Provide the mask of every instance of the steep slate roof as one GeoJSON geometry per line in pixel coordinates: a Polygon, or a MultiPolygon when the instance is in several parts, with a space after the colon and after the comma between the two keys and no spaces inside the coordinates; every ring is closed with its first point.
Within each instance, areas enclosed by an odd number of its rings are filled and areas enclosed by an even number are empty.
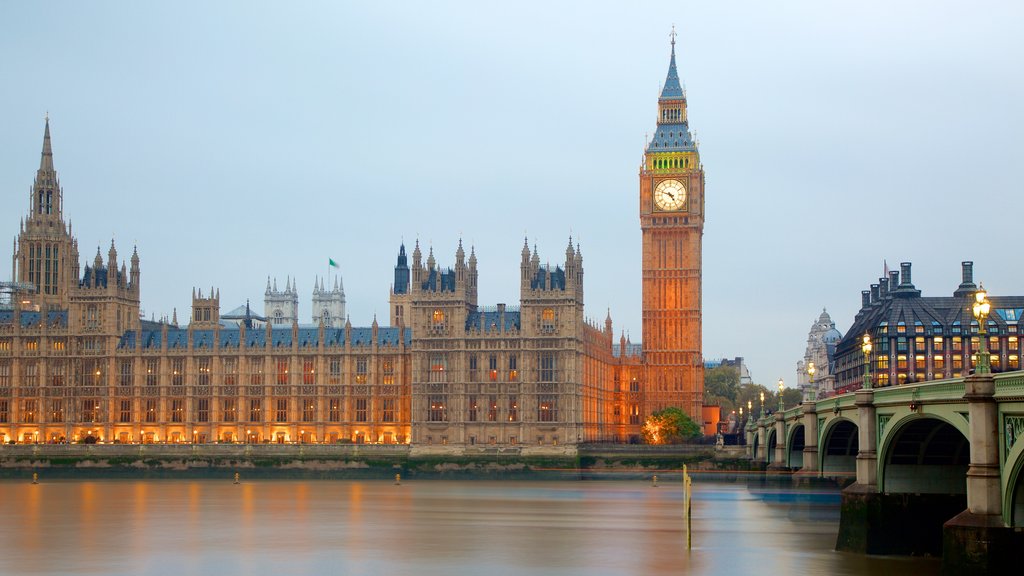
{"type": "Polygon", "coordinates": [[[486,332],[499,329],[498,320],[503,317],[504,323],[503,330],[508,331],[515,330],[519,330],[521,326],[521,315],[519,311],[513,310],[507,310],[502,314],[495,310],[489,310],[485,311],[472,311],[467,315],[466,326],[466,331],[475,330],[486,332]]]}
{"type": "MultiPolygon", "coordinates": [[[[47,325],[52,326],[56,324],[62,327],[67,327],[68,321],[68,314],[66,310],[52,310],[47,312],[46,319],[47,325]]],[[[22,328],[27,328],[39,325],[42,317],[41,312],[29,311],[22,311],[20,314],[20,324],[22,328]]],[[[0,312],[0,324],[14,324],[14,310],[4,310],[0,312]]]]}
{"type": "MultiPolygon", "coordinates": [[[[142,330],[140,331],[129,331],[122,335],[118,347],[122,349],[135,349],[139,347],[146,349],[160,348],[162,344],[162,330],[142,330]]],[[[377,346],[397,346],[402,338],[401,329],[396,327],[378,327],[377,346]]],[[[300,348],[315,348],[319,346],[319,328],[300,328],[296,340],[300,348]]],[[[193,349],[212,349],[214,341],[214,330],[192,330],[193,349]]],[[[188,342],[188,329],[169,328],[167,332],[168,349],[185,348],[188,342]]],[[[271,347],[292,347],[292,328],[278,328],[271,331],[271,347]]],[[[220,332],[220,344],[221,348],[239,347],[241,334],[238,329],[222,328],[220,332]]],[[[372,336],[372,328],[351,328],[352,346],[367,346],[371,344],[372,336]]],[[[248,330],[245,335],[245,347],[266,347],[266,330],[248,330]]],[[[345,346],[345,329],[324,329],[325,339],[325,346],[345,346]]],[[[407,346],[411,344],[411,328],[405,328],[404,341],[407,346]]]]}

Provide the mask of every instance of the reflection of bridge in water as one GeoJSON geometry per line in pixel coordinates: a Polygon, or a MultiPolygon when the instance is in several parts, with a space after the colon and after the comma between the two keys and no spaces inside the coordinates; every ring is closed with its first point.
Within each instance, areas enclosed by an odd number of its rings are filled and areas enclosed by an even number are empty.
{"type": "Polygon", "coordinates": [[[942,554],[945,570],[983,572],[1007,565],[1024,545],[1024,424],[1024,371],[1001,374],[980,374],[965,378],[864,390],[813,402],[747,422],[748,456],[772,470],[792,470],[797,478],[846,478],[855,481],[843,491],[838,549],[874,554],[942,554]]]}

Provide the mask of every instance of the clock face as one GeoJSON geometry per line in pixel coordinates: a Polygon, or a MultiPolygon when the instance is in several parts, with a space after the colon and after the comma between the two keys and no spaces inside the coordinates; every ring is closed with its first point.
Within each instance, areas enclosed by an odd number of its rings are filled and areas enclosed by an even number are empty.
{"type": "Polygon", "coordinates": [[[662,210],[667,211],[676,211],[684,209],[686,202],[686,190],[683,184],[677,180],[672,179],[664,180],[657,184],[654,193],[654,200],[657,207],[662,210]]]}

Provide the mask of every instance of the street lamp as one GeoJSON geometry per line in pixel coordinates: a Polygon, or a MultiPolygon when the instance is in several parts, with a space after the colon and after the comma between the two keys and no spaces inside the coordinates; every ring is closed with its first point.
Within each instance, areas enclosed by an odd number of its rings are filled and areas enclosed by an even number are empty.
{"type": "Polygon", "coordinates": [[[871,389],[872,387],[870,356],[872,349],[872,344],[870,336],[866,331],[862,337],[862,344],[861,349],[864,355],[865,369],[865,373],[863,389],[871,389]]]}
{"type": "Polygon", "coordinates": [[[778,381],[778,388],[779,412],[783,412],[784,410],[783,394],[784,388],[784,382],[781,377],[778,381]]]}
{"type": "Polygon", "coordinates": [[[811,401],[816,401],[816,389],[814,386],[814,375],[816,371],[813,361],[809,361],[807,367],[807,371],[809,378],[809,391],[805,398],[811,401]]]}
{"type": "Polygon", "coordinates": [[[979,326],[979,345],[978,356],[975,367],[975,374],[985,374],[990,372],[990,360],[987,348],[987,318],[990,312],[990,304],[987,299],[987,294],[982,285],[975,294],[975,302],[973,305],[973,315],[977,319],[979,326]]]}
{"type": "Polygon", "coordinates": [[[761,417],[763,418],[765,415],[764,399],[765,395],[763,389],[760,393],[760,401],[761,417]]]}

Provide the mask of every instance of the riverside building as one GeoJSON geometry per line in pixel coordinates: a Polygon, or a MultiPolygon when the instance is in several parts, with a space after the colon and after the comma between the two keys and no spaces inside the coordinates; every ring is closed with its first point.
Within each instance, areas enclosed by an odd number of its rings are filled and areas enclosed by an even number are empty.
{"type": "Polygon", "coordinates": [[[353,327],[345,318],[345,297],[339,279],[333,288],[318,280],[314,288],[314,325],[298,324],[297,287],[289,277],[282,292],[268,278],[262,318],[245,306],[221,317],[219,291],[194,291],[188,325],[140,319],[140,256],[134,248],[128,263],[121,260],[113,241],[104,260],[100,252],[82,269],[77,244],[62,212],[63,192],[54,167],[48,119],[44,133],[42,157],[13,255],[9,305],[0,310],[0,442],[337,443],[408,444],[413,451],[468,454],[486,452],[567,453],[583,442],[636,442],[645,416],[667,406],[680,406],[702,425],[703,365],[701,350],[701,239],[703,228],[703,167],[688,128],[686,98],[676,70],[674,35],[670,66],[658,104],[658,122],[639,171],[639,212],[642,237],[643,343],[635,344],[614,336],[610,311],[602,325],[585,319],[583,250],[570,239],[561,266],[542,265],[537,247],[522,246],[519,304],[481,306],[477,300],[477,255],[458,245],[452,267],[442,269],[431,250],[425,260],[417,242],[410,258],[400,246],[390,297],[390,326],[353,327]]]}

